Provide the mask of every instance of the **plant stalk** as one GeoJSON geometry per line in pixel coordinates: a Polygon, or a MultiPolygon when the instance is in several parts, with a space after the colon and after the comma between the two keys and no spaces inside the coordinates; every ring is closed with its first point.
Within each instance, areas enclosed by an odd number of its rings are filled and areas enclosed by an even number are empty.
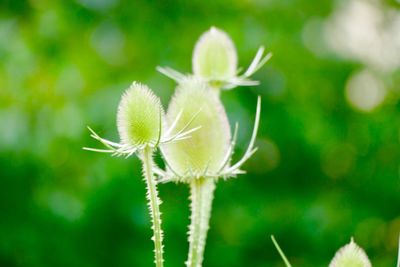
{"type": "Polygon", "coordinates": [[[144,179],[146,183],[148,205],[150,212],[152,224],[153,235],[152,239],[154,243],[155,263],[156,267],[163,267],[163,247],[162,243],[163,239],[163,233],[161,227],[161,214],[159,208],[161,201],[158,196],[157,186],[156,188],[157,183],[153,174],[153,165],[152,150],[150,147],[146,147],[142,153],[143,173],[144,179]]]}
{"type": "Polygon", "coordinates": [[[200,179],[194,179],[190,184],[191,215],[191,224],[189,228],[189,252],[188,259],[186,263],[186,267],[201,267],[202,265],[204,251],[206,242],[207,232],[209,228],[209,223],[211,212],[214,191],[215,189],[215,181],[212,179],[198,178],[200,179]]]}
{"type": "Polygon", "coordinates": [[[399,234],[399,238],[398,251],[398,256],[397,263],[397,267],[400,267],[400,236],[399,234]]]}

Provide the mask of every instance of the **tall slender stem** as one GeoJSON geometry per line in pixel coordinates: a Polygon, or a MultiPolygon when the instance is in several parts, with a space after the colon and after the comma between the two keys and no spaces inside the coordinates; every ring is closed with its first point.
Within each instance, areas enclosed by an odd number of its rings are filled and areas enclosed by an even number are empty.
{"type": "Polygon", "coordinates": [[[271,237],[273,243],[277,250],[284,262],[287,267],[292,267],[289,261],[286,257],[279,245],[275,239],[275,238],[272,234],[271,237]]]}
{"type": "Polygon", "coordinates": [[[202,265],[204,250],[206,242],[207,232],[209,228],[209,223],[212,205],[213,195],[215,188],[215,181],[212,179],[207,179],[202,178],[193,180],[190,184],[191,215],[191,224],[189,228],[189,252],[188,259],[186,263],[187,267],[201,267],[202,265]]]}
{"type": "Polygon", "coordinates": [[[397,267],[400,267],[400,236],[399,234],[399,239],[398,250],[398,254],[397,267]]]}
{"type": "Polygon", "coordinates": [[[152,240],[154,241],[154,245],[155,261],[156,267],[163,267],[163,247],[162,243],[163,237],[163,233],[161,227],[161,214],[159,208],[161,201],[158,196],[158,192],[156,186],[156,181],[153,174],[153,165],[152,150],[150,147],[146,147],[142,153],[143,173],[146,184],[147,190],[147,195],[148,205],[150,212],[152,224],[153,234],[152,240]]]}

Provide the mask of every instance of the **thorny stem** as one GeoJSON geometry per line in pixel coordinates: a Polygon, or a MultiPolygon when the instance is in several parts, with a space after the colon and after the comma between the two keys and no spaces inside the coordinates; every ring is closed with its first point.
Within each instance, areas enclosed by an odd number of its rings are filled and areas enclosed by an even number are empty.
{"type": "Polygon", "coordinates": [[[148,206],[150,210],[151,219],[152,223],[153,235],[152,239],[154,243],[155,263],[157,267],[163,267],[163,244],[162,246],[163,233],[161,227],[161,220],[160,216],[161,214],[159,208],[161,201],[158,196],[156,185],[156,181],[152,171],[153,167],[152,149],[147,146],[142,153],[143,172],[145,183],[146,181],[148,206]]]}
{"type": "Polygon", "coordinates": [[[188,259],[186,263],[186,267],[201,267],[202,265],[204,251],[211,212],[213,195],[215,188],[215,181],[212,179],[199,178],[194,180],[190,184],[191,216],[191,224],[189,228],[189,252],[188,259]]]}

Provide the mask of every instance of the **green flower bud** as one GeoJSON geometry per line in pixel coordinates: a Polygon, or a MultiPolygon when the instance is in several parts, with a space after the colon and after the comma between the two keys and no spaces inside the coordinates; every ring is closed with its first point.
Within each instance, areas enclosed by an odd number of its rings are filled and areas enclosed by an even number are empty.
{"type": "Polygon", "coordinates": [[[197,42],[194,49],[192,62],[193,66],[193,71],[195,75],[210,81],[224,81],[236,76],[237,68],[237,53],[234,44],[228,35],[223,31],[214,27],[211,27],[210,31],[204,32],[197,42]]]}
{"type": "Polygon", "coordinates": [[[161,146],[162,151],[168,164],[175,173],[184,178],[190,178],[202,176],[206,176],[206,173],[216,173],[223,163],[226,154],[229,148],[231,139],[230,128],[227,116],[223,106],[216,93],[204,82],[194,78],[190,78],[183,81],[178,87],[170,103],[167,113],[167,122],[172,123],[176,118],[180,116],[176,129],[180,129],[189,123],[191,128],[202,127],[191,134],[189,138],[175,142],[166,144],[161,146]]]}
{"type": "Polygon", "coordinates": [[[148,145],[153,146],[159,142],[161,134],[161,122],[164,112],[160,100],[147,86],[134,82],[126,91],[123,95],[120,101],[117,114],[117,125],[122,144],[135,147],[148,145]]]}
{"type": "Polygon", "coordinates": [[[330,267],[370,267],[372,266],[368,258],[368,257],[362,248],[361,248],[355,243],[353,239],[351,239],[350,243],[339,249],[336,253],[329,266],[330,267]]]}

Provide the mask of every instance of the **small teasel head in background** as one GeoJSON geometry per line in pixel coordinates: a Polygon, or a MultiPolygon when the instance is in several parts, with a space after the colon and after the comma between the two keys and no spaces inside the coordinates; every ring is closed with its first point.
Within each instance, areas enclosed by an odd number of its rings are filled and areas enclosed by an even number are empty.
{"type": "Polygon", "coordinates": [[[189,182],[193,179],[198,178],[226,178],[235,176],[244,172],[240,168],[245,161],[255,152],[254,143],[256,136],[259,122],[260,112],[260,100],[258,98],[256,119],[253,132],[249,146],[243,158],[231,166],[231,159],[235,145],[238,125],[236,126],[232,137],[228,118],[223,105],[218,96],[214,93],[212,88],[204,80],[194,77],[187,77],[181,81],[176,90],[175,94],[170,102],[166,116],[169,123],[176,117],[180,118],[179,126],[189,124],[193,127],[198,130],[191,134],[191,138],[178,142],[165,144],[161,146],[161,150],[166,161],[167,165],[167,171],[164,175],[164,181],[178,181],[189,182]]]}
{"type": "MultiPolygon", "coordinates": [[[[264,56],[264,47],[260,47],[250,65],[244,73],[240,74],[240,68],[238,68],[238,61],[237,52],[234,43],[227,33],[215,27],[211,27],[210,29],[202,34],[195,45],[192,58],[193,76],[204,80],[212,87],[218,89],[231,89],[240,86],[248,86],[259,85],[258,81],[251,80],[250,77],[268,61],[272,56],[271,52],[264,56]]],[[[157,67],[158,70],[165,75],[179,82],[180,82],[187,76],[167,67],[157,67]]]]}
{"type": "Polygon", "coordinates": [[[128,157],[146,147],[155,148],[161,143],[167,143],[185,139],[193,132],[198,129],[193,128],[187,131],[189,124],[185,125],[178,131],[174,134],[172,134],[176,125],[167,129],[165,122],[165,115],[159,98],[153,92],[150,88],[145,85],[135,82],[132,83],[122,96],[118,107],[117,118],[117,126],[121,141],[118,143],[110,141],[100,137],[90,128],[91,136],[102,143],[108,149],[97,149],[84,147],[84,149],[97,152],[110,153],[117,156],[124,156],[128,157]]]}
{"type": "Polygon", "coordinates": [[[350,243],[344,246],[338,250],[329,265],[329,267],[370,267],[372,266],[370,261],[365,251],[354,242],[353,238],[352,237],[350,243]]]}
{"type": "Polygon", "coordinates": [[[212,26],[209,31],[203,33],[197,42],[194,49],[192,61],[193,72],[195,76],[201,77],[207,80],[216,82],[230,79],[236,75],[238,62],[236,49],[233,42],[226,32],[212,26]]]}

